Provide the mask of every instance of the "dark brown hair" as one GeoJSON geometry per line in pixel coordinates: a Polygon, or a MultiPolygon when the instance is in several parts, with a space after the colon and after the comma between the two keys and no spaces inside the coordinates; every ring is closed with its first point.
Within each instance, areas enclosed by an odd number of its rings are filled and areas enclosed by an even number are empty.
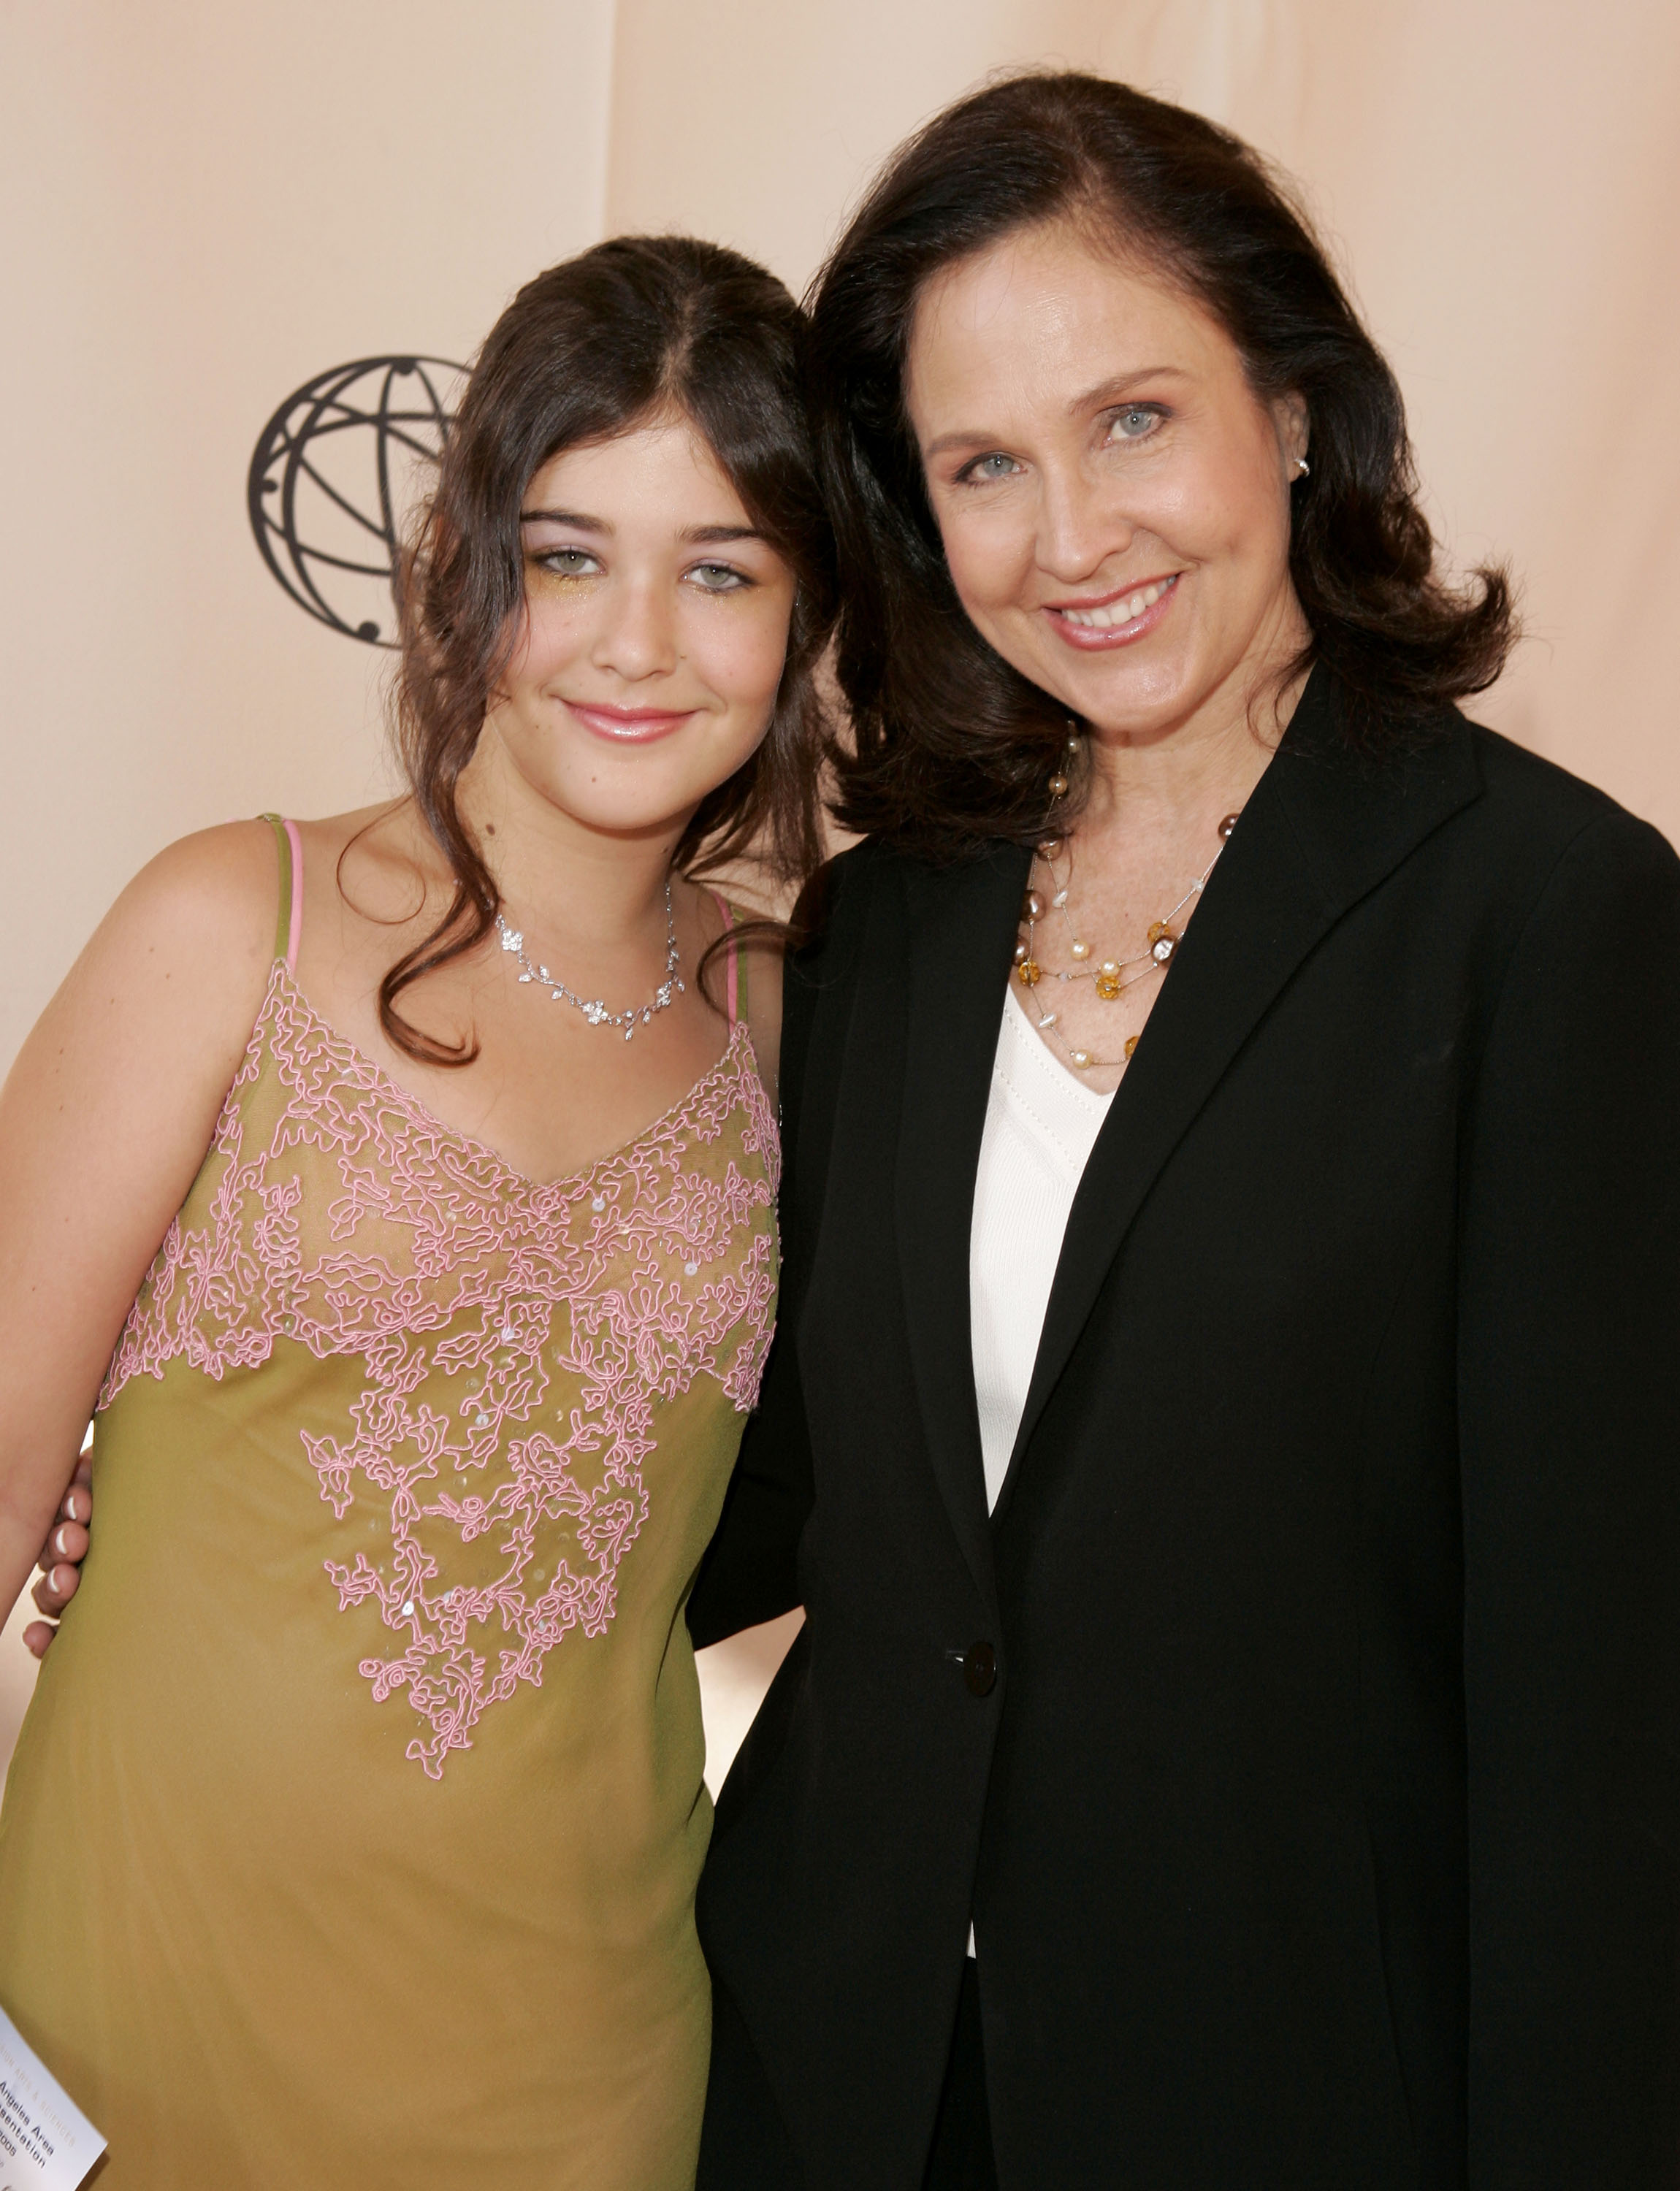
{"type": "Polygon", "coordinates": [[[449,862],[456,882],[451,904],[435,929],[387,971],[379,990],[380,1023],[394,1045],[425,1063],[462,1065],[476,1055],[476,1044],[446,1044],[417,1029],[396,1008],[402,992],[423,976],[479,946],[492,930],[500,902],[497,886],[457,806],[458,781],[475,752],[494,686],[513,652],[524,595],[519,509],[533,474],[564,449],[612,438],[663,412],[686,415],[708,442],[755,524],[789,566],[797,581],[787,658],[768,734],[749,762],[702,800],[675,853],[678,867],[704,873],[750,851],[782,879],[802,877],[820,856],[818,777],[823,726],[814,674],[832,623],[834,597],[832,545],[801,397],[808,322],[787,290],[771,273],[732,251],[682,237],[617,237],[541,274],[521,290],[490,333],[471,374],[405,566],[401,603],[401,652],[395,695],[396,740],[417,807],[449,862]]]}
{"type": "Polygon", "coordinates": [[[1289,191],[1251,147],[1202,117],[1117,83],[1077,73],[1028,73],[994,84],[939,114],[891,158],[832,254],[813,293],[812,423],[838,539],[842,589],[836,665],[856,743],[833,753],[841,823],[947,857],[989,839],[1031,840],[1045,822],[1045,785],[1065,739],[1067,710],[999,657],[966,617],[949,578],[903,399],[908,344],[917,297],[934,275],[1021,229],[1071,218],[1176,283],[1216,316],[1241,353],[1251,386],[1263,400],[1297,392],[1308,407],[1311,470],[1292,491],[1291,574],[1313,639],[1296,670],[1320,659],[1341,681],[1351,734],[1367,743],[1402,735],[1437,709],[1494,680],[1516,635],[1511,589],[1502,571],[1485,567],[1462,594],[1444,580],[1417,495],[1400,391],[1289,191]]]}

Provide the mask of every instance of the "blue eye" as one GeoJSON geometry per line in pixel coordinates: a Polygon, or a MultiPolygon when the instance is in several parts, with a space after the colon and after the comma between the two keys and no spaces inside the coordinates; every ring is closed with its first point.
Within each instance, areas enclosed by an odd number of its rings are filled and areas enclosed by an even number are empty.
{"type": "Polygon", "coordinates": [[[1125,406],[1114,415],[1111,423],[1110,438],[1136,440],[1147,437],[1159,424],[1161,414],[1155,407],[1138,404],[1125,406]]]}
{"type": "Polygon", "coordinates": [[[964,478],[972,481],[994,481],[1006,477],[1017,468],[1015,460],[1003,452],[994,452],[978,458],[965,469],[964,478]]]}

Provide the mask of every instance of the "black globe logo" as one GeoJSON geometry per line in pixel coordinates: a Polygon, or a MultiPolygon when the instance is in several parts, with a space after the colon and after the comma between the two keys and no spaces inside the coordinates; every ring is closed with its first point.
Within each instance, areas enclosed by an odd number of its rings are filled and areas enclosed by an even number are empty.
{"type": "Polygon", "coordinates": [[[434,464],[447,441],[453,417],[447,399],[465,369],[446,360],[405,356],[360,360],[322,373],[286,399],[266,424],[253,451],[248,481],[248,510],[258,546],[272,575],[297,605],[333,629],[367,643],[388,647],[396,646],[395,583],[403,515],[421,469],[434,464]]]}

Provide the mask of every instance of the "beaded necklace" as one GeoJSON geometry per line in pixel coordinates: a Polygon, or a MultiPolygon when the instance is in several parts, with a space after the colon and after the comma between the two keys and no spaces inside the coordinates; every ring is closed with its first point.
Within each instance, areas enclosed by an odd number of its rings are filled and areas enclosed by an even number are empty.
{"type": "MultiPolygon", "coordinates": [[[[1180,918],[1204,889],[1239,817],[1233,812],[1218,823],[1219,845],[1204,869],[1166,914],[1148,925],[1143,950],[1129,957],[1109,957],[1091,964],[1091,946],[1076,933],[1070,901],[1073,869],[1071,849],[1065,838],[1050,834],[1035,847],[1034,867],[1043,862],[1050,896],[1033,885],[1032,871],[1020,918],[1026,932],[1015,948],[1015,971],[1022,987],[1031,993],[1047,976],[1062,983],[1091,980],[1101,1000],[1115,1003],[1128,988],[1166,970],[1179,946],[1184,926],[1180,918]],[[1036,953],[1036,929],[1050,910],[1060,913],[1074,966],[1071,970],[1044,967],[1036,953]],[[1067,878],[1058,887],[1055,862],[1066,851],[1067,878]]],[[[1140,1038],[1135,1034],[1125,1039],[1120,1059],[1102,1058],[1088,1050],[1066,1044],[1061,1033],[1059,1011],[1040,1007],[1034,999],[1038,1027],[1063,1047],[1071,1064],[1082,1073],[1129,1062],[1140,1038]]],[[[1069,788],[1064,765],[1049,781],[1051,811],[1069,788]]],[[[1079,750],[1079,737],[1070,732],[1067,747],[1070,757],[1079,750]]]]}

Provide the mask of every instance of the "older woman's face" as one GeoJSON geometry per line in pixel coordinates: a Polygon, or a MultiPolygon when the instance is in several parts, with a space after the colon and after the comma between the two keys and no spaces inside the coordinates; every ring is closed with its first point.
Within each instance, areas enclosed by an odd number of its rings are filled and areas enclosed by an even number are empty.
{"type": "Polygon", "coordinates": [[[1306,444],[1305,409],[1296,398],[1268,405],[1253,394],[1232,340],[1204,309],[1163,282],[1104,255],[1069,225],[1023,231],[938,276],[920,299],[909,347],[907,401],[954,587],[976,627],[1004,658],[1102,731],[1141,740],[1170,733],[1205,710],[1244,707],[1256,678],[1291,659],[1307,635],[1289,575],[1290,487],[1306,444]]]}

